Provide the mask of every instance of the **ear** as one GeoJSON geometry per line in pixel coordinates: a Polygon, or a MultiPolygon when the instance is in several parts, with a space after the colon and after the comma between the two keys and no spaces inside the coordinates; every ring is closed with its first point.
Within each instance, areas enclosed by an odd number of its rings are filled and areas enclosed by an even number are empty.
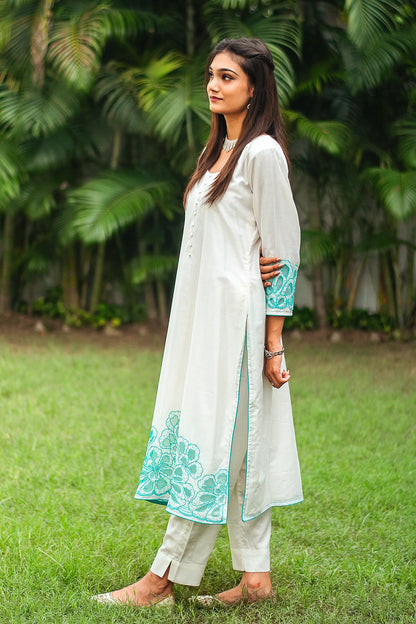
{"type": "Polygon", "coordinates": [[[249,92],[250,98],[252,98],[254,93],[254,86],[250,86],[249,92]]]}

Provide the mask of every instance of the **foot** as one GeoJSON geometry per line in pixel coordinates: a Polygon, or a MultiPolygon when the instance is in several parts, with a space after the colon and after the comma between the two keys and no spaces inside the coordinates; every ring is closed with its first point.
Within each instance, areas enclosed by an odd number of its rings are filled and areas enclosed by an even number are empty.
{"type": "Polygon", "coordinates": [[[173,596],[173,583],[167,579],[167,572],[164,577],[160,577],[149,571],[145,576],[135,583],[116,591],[111,592],[111,598],[118,603],[136,606],[149,606],[157,603],[171,595],[173,596]]]}
{"type": "Polygon", "coordinates": [[[244,572],[242,579],[238,586],[220,593],[214,596],[219,600],[227,604],[236,604],[240,602],[255,602],[264,600],[273,597],[273,593],[270,576],[268,572],[262,573],[244,572]]]}

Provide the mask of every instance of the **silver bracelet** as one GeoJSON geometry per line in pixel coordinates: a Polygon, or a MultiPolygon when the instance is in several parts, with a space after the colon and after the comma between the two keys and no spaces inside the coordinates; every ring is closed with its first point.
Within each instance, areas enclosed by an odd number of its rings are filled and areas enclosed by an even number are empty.
{"type": "Polygon", "coordinates": [[[276,356],[279,356],[283,354],[284,352],[284,347],[282,350],[274,352],[272,352],[266,349],[266,346],[264,349],[264,354],[267,359],[270,359],[276,356]]]}

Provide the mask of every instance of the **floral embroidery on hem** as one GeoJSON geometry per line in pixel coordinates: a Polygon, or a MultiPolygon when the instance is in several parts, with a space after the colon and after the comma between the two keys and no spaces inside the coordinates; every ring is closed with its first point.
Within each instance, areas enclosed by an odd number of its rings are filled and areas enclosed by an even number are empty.
{"type": "Polygon", "coordinates": [[[168,506],[168,510],[179,515],[201,522],[216,523],[222,523],[226,521],[228,495],[228,470],[220,469],[214,474],[204,474],[204,469],[199,460],[200,451],[197,445],[191,443],[179,434],[180,411],[171,411],[168,416],[165,427],[159,434],[156,428],[152,427],[144,463],[135,497],[161,503],[165,501],[168,506]]]}
{"type": "Polygon", "coordinates": [[[271,285],[266,288],[266,307],[272,310],[293,311],[294,305],[294,298],[297,275],[298,269],[298,265],[291,263],[288,259],[280,261],[284,264],[279,274],[271,280],[271,285]]]}

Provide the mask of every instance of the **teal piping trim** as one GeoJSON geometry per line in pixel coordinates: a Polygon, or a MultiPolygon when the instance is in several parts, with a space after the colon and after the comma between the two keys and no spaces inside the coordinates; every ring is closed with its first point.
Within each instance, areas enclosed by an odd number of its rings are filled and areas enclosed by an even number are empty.
{"type": "MultiPolygon", "coordinates": [[[[229,499],[230,495],[229,490],[230,470],[232,450],[237,419],[238,410],[239,408],[241,388],[241,376],[244,357],[244,342],[243,347],[240,356],[240,369],[238,390],[236,410],[235,409],[235,414],[233,430],[231,438],[231,442],[229,455],[228,472],[228,494],[227,498],[226,519],[225,524],[228,519],[229,503],[229,499]]],[[[247,323],[245,333],[247,337],[247,323]]]]}
{"type": "MultiPolygon", "coordinates": [[[[186,514],[181,512],[181,514],[177,513],[176,510],[172,510],[167,507],[166,511],[171,515],[200,524],[211,525],[222,525],[222,526],[226,524],[226,521],[214,521],[210,520],[209,522],[202,519],[201,518],[186,514]]],[[[155,501],[150,501],[153,502],[155,501]]]]}
{"type": "Polygon", "coordinates": [[[249,365],[248,367],[249,359],[249,355],[248,342],[247,329],[246,332],[246,341],[245,339],[246,347],[246,356],[247,378],[247,389],[248,393],[247,410],[247,440],[246,463],[245,482],[244,489],[244,493],[243,502],[241,510],[241,518],[244,523],[246,521],[243,516],[244,514],[244,509],[246,501],[247,483],[247,474],[248,454],[249,448],[248,441],[249,443],[250,423],[250,386],[249,365]]]}
{"type": "Polygon", "coordinates": [[[304,498],[299,498],[301,499],[295,499],[291,501],[283,502],[274,502],[269,505],[262,510],[262,511],[255,515],[251,516],[244,520],[243,518],[244,523],[245,522],[250,521],[257,518],[263,514],[266,511],[271,508],[275,507],[292,506],[299,503],[303,502],[304,498]]]}

